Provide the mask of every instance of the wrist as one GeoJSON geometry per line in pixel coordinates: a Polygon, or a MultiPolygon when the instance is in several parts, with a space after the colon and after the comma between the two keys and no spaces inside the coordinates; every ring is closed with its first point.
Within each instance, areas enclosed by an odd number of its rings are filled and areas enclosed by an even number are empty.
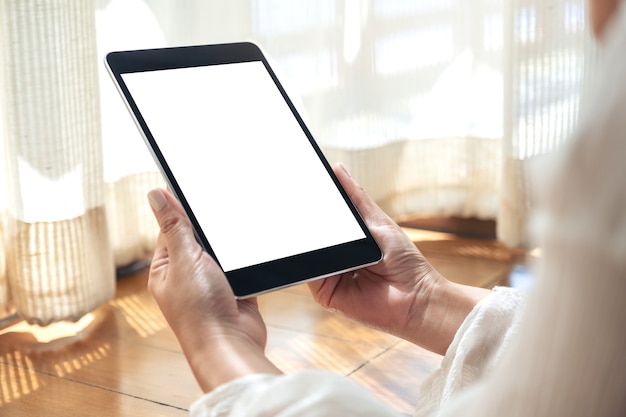
{"type": "Polygon", "coordinates": [[[182,345],[183,351],[198,383],[203,392],[208,392],[221,385],[241,377],[253,374],[279,374],[283,373],[265,356],[262,348],[244,334],[221,334],[212,334],[208,342],[202,345],[194,344],[182,345]]]}
{"type": "Polygon", "coordinates": [[[444,355],[463,322],[477,303],[492,291],[486,289],[459,284],[450,281],[435,272],[424,284],[425,288],[420,289],[417,296],[423,299],[420,303],[414,303],[421,306],[418,319],[413,321],[415,325],[411,327],[409,335],[405,339],[436,353],[444,355]]]}

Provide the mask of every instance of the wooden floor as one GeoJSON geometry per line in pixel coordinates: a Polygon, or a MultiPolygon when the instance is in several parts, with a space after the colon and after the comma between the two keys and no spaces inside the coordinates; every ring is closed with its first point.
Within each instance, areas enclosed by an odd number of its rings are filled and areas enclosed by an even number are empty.
{"type": "MultiPolygon", "coordinates": [[[[201,394],[175,338],[145,287],[147,273],[145,269],[120,279],[116,298],[74,325],[62,324],[42,329],[19,324],[0,331],[0,416],[64,416],[187,416],[190,403],[201,394]]],[[[300,286],[261,296],[259,302],[269,330],[267,354],[285,372],[309,368],[327,369],[349,377],[364,385],[399,412],[410,415],[419,395],[419,384],[439,365],[440,357],[396,338],[365,328],[323,310],[313,302],[306,287],[300,286]]],[[[408,233],[429,260],[450,279],[467,284],[487,287],[506,284],[514,266],[525,261],[523,255],[491,241],[458,238],[451,235],[407,229],[408,233]]]]}

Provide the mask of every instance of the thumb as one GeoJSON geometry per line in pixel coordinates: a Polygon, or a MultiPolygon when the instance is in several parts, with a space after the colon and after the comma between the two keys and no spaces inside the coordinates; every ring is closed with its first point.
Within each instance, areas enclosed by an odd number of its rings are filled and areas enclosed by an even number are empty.
{"type": "Polygon", "coordinates": [[[147,196],[152,210],[159,225],[161,233],[168,248],[189,248],[189,245],[197,245],[194,235],[192,226],[180,202],[167,191],[160,189],[154,189],[149,192],[147,196]]]}
{"type": "Polygon", "coordinates": [[[358,184],[341,163],[333,167],[334,172],[346,192],[365,222],[370,226],[389,224],[396,224],[377,204],[364,188],[358,184]]]}

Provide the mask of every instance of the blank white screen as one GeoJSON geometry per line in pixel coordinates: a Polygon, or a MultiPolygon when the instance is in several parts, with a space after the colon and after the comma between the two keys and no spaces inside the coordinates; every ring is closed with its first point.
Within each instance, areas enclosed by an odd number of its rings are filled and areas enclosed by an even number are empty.
{"type": "Polygon", "coordinates": [[[223,269],[228,271],[364,238],[364,234],[262,63],[254,62],[123,74],[123,79],[223,269]]]}

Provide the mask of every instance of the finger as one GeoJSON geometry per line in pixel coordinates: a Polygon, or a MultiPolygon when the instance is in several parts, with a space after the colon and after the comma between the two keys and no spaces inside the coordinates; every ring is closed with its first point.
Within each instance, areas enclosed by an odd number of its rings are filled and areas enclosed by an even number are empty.
{"type": "Polygon", "coordinates": [[[319,304],[325,308],[329,308],[332,298],[334,291],[338,284],[341,277],[339,274],[334,276],[328,277],[323,279],[311,281],[307,283],[309,290],[312,294],[314,298],[319,304]]]}
{"type": "Polygon", "coordinates": [[[333,168],[334,172],[351,200],[354,204],[366,223],[370,226],[380,224],[395,224],[391,218],[378,206],[371,196],[367,193],[363,187],[359,185],[349,173],[342,163],[338,163],[333,168]]]}
{"type": "Polygon", "coordinates": [[[150,278],[153,275],[160,275],[161,273],[165,273],[168,264],[169,258],[165,237],[162,233],[159,233],[156,243],[150,267],[150,278]]]}
{"type": "Polygon", "coordinates": [[[157,211],[161,208],[167,205],[170,209],[174,210],[183,216],[188,217],[184,209],[181,204],[178,200],[168,188],[167,190],[158,188],[157,189],[151,190],[148,194],[148,199],[153,212],[157,211]]]}

